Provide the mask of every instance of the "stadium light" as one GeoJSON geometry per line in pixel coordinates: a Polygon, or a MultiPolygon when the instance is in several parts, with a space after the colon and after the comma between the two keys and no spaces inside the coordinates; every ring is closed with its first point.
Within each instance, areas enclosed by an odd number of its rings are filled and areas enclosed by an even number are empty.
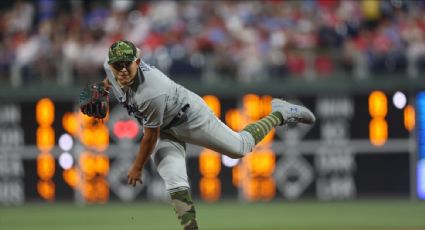
{"type": "Polygon", "coordinates": [[[64,151],[70,151],[72,149],[73,145],[73,141],[72,137],[68,134],[67,135],[66,133],[61,135],[58,141],[59,147],[64,151]]]}
{"type": "Polygon", "coordinates": [[[392,98],[394,106],[399,109],[403,109],[406,105],[407,101],[406,95],[403,93],[399,91],[397,91],[393,96],[393,98],[392,98]]]}
{"type": "Polygon", "coordinates": [[[68,170],[69,169],[73,166],[74,162],[72,155],[67,152],[65,152],[61,154],[59,158],[59,164],[64,170],[68,170]]]}

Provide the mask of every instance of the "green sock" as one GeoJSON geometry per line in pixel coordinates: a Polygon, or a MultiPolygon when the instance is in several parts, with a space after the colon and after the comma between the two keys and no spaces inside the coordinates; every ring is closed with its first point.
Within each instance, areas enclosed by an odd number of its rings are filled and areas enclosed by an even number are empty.
{"type": "Polygon", "coordinates": [[[183,190],[179,190],[179,188],[174,192],[170,192],[171,200],[171,202],[177,215],[179,220],[180,220],[180,223],[184,230],[197,230],[198,228],[196,218],[196,213],[194,205],[188,188],[184,188],[183,190]]]}
{"type": "Polygon", "coordinates": [[[245,127],[243,130],[249,132],[253,137],[255,141],[255,144],[259,143],[274,127],[278,126],[283,122],[283,118],[280,112],[273,112],[267,116],[245,127]]]}

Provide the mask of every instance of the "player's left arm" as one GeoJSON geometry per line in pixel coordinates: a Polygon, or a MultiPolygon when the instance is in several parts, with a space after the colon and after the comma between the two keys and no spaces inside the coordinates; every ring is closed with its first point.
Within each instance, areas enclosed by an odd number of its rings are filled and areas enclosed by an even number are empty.
{"type": "Polygon", "coordinates": [[[100,82],[97,82],[93,84],[90,84],[81,90],[79,97],[79,103],[81,112],[89,116],[97,119],[101,119],[105,118],[109,109],[109,89],[110,87],[108,82],[104,81],[100,82]]]}
{"type": "Polygon", "coordinates": [[[145,126],[144,131],[144,135],[140,143],[140,146],[134,162],[128,173],[128,184],[135,186],[138,182],[142,183],[141,178],[141,173],[144,166],[148,160],[154,149],[156,145],[160,132],[160,127],[150,128],[145,126]]]}

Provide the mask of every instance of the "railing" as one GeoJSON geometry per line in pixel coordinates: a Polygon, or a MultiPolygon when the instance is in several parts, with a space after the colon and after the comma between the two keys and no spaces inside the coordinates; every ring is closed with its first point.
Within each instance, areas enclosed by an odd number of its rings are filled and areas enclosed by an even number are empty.
{"type": "MultiPolygon", "coordinates": [[[[197,53],[177,60],[172,58],[168,50],[152,53],[143,57],[145,61],[156,66],[172,78],[178,80],[199,80],[206,85],[227,81],[248,84],[285,79],[296,79],[309,80],[331,78],[372,79],[380,75],[397,75],[412,79],[419,78],[421,71],[421,65],[424,61],[425,57],[411,53],[390,53],[386,55],[371,55],[365,52],[355,51],[344,53],[338,50],[312,50],[291,49],[280,53],[277,61],[265,61],[257,57],[237,65],[230,63],[224,63],[218,55],[197,53]]],[[[8,84],[15,88],[31,84],[52,84],[62,86],[80,85],[102,79],[104,75],[101,63],[87,63],[82,67],[62,56],[44,63],[45,67],[40,67],[38,63],[32,63],[24,64],[16,62],[12,62],[10,67],[8,84]]]]}

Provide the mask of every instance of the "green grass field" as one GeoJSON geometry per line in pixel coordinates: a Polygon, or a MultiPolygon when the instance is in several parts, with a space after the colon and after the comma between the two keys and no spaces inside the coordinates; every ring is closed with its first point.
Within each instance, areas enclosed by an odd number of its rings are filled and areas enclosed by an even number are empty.
{"type": "MultiPolygon", "coordinates": [[[[224,202],[213,204],[197,202],[197,210],[200,229],[205,230],[278,230],[282,229],[309,230],[339,229],[344,230],[365,230],[369,229],[378,230],[414,230],[425,229],[425,202],[415,202],[404,200],[372,200],[368,201],[344,202],[280,202],[245,204],[233,202],[224,202]]],[[[0,230],[44,230],[48,229],[61,230],[163,230],[180,229],[171,207],[167,204],[136,202],[131,204],[117,203],[110,203],[106,205],[92,205],[80,207],[71,203],[29,204],[19,207],[10,207],[0,206],[0,230]]]]}

